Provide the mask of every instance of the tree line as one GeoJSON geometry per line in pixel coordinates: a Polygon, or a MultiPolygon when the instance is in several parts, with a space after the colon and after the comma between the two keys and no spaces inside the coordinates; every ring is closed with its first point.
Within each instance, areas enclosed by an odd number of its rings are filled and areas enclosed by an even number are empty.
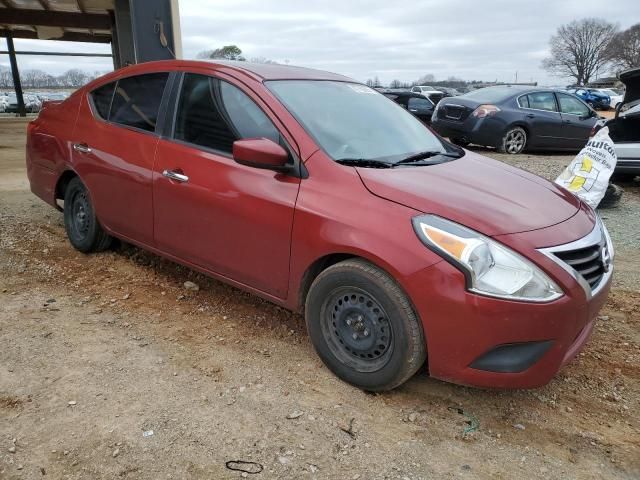
{"type": "MultiPolygon", "coordinates": [[[[78,88],[107,72],[95,72],[91,73],[77,69],[71,69],[59,75],[52,75],[38,69],[29,69],[20,72],[21,83],[23,88],[78,88]]],[[[0,88],[13,88],[13,81],[11,71],[7,68],[0,66],[0,88]]]]}
{"type": "Polygon", "coordinates": [[[595,77],[611,74],[631,68],[640,67],[640,23],[636,24],[625,30],[620,30],[618,26],[600,18],[586,18],[562,25],[550,39],[550,56],[543,60],[542,67],[550,73],[559,77],[566,77],[574,79],[577,85],[586,85],[595,77]]]}

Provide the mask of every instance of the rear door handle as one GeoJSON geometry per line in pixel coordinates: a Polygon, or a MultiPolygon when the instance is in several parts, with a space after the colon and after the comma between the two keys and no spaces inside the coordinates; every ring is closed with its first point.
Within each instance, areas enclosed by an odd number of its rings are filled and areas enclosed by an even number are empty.
{"type": "Polygon", "coordinates": [[[85,153],[91,153],[91,149],[87,144],[83,143],[75,143],[77,144],[73,144],[73,149],[78,152],[85,153]]]}
{"type": "Polygon", "coordinates": [[[172,180],[182,183],[184,183],[188,182],[189,178],[189,177],[180,172],[168,170],[163,170],[162,175],[172,180]]]}
{"type": "Polygon", "coordinates": [[[526,115],[528,118],[535,118],[536,115],[532,113],[530,113],[526,115]]]}

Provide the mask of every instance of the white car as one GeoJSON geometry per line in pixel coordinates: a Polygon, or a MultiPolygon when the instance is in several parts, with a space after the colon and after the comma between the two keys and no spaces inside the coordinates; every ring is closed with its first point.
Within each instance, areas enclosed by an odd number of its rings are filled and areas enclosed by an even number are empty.
{"type": "Polygon", "coordinates": [[[610,108],[615,109],[618,104],[623,101],[624,95],[619,93],[614,90],[610,89],[598,89],[596,90],[607,95],[610,97],[610,108]]]}
{"type": "Polygon", "coordinates": [[[426,86],[416,86],[412,87],[411,92],[420,94],[424,96],[429,99],[432,103],[437,104],[440,100],[446,96],[442,91],[438,90],[430,86],[426,86]]]}

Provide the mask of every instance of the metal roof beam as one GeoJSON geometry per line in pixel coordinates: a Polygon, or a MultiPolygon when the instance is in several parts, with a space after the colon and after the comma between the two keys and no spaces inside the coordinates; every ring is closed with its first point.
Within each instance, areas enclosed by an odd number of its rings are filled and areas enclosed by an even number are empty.
{"type": "MultiPolygon", "coordinates": [[[[53,38],[47,38],[47,40],[96,43],[111,43],[111,35],[92,35],[88,33],[74,32],[70,32],[66,31],[61,37],[53,38]]],[[[0,37],[7,37],[10,32],[15,39],[40,39],[35,31],[19,30],[14,30],[12,31],[0,28],[0,37]]]]}
{"type": "Polygon", "coordinates": [[[79,28],[103,30],[111,30],[111,20],[109,14],[77,13],[53,11],[5,8],[0,10],[0,24],[44,26],[66,28],[79,28]]]}

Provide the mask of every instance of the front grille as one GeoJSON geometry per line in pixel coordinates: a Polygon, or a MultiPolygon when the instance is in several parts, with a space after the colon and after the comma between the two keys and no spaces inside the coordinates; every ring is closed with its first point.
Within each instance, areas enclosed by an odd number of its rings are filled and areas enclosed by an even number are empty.
{"type": "Polygon", "coordinates": [[[578,273],[588,283],[593,291],[598,286],[606,272],[608,267],[604,263],[605,252],[606,247],[605,242],[601,241],[600,243],[574,250],[560,251],[555,252],[553,254],[578,273]]]}

